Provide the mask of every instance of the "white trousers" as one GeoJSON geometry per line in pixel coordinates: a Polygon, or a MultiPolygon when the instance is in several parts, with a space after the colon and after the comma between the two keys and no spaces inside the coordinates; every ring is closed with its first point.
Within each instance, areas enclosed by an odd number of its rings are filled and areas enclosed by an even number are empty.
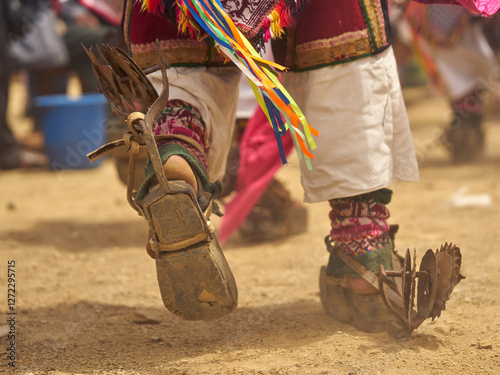
{"type": "MultiPolygon", "coordinates": [[[[394,181],[418,181],[418,169],[392,48],[382,53],[351,62],[299,73],[283,73],[282,80],[284,85],[298,104],[310,124],[320,132],[320,136],[315,140],[318,147],[313,152],[312,171],[307,170],[305,164],[301,162],[302,184],[304,188],[306,202],[316,202],[362,194],[387,187],[394,181]]],[[[208,159],[211,180],[219,179],[224,175],[227,155],[233,135],[238,95],[239,71],[232,67],[216,68],[197,67],[193,68],[171,68],[168,72],[170,88],[170,99],[179,99],[187,101],[200,110],[206,124],[211,148],[208,159]]],[[[156,88],[161,91],[161,72],[156,72],[149,76],[156,88]]]]}

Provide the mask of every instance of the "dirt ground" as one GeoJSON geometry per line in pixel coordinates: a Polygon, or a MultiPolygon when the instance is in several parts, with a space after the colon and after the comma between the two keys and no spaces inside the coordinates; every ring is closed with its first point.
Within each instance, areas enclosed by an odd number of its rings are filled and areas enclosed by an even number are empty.
{"type": "MultiPolygon", "coordinates": [[[[463,272],[467,278],[457,286],[442,316],[434,322],[427,321],[407,339],[395,340],[385,333],[371,334],[361,332],[326,315],[319,301],[318,284],[319,268],[328,261],[323,239],[329,230],[327,204],[309,205],[309,224],[307,232],[284,240],[255,245],[246,244],[235,237],[223,248],[239,287],[239,307],[233,314],[213,322],[189,322],[178,319],[163,307],[156,282],[155,265],[145,252],[146,225],[126,203],[125,191],[110,160],[95,169],[59,172],[45,171],[0,171],[0,278],[4,300],[0,302],[0,325],[6,326],[8,317],[7,284],[8,261],[15,260],[16,301],[15,347],[16,371],[22,374],[454,374],[497,374],[500,368],[500,251],[498,238],[500,227],[500,118],[495,108],[499,103],[492,100],[486,124],[487,138],[485,158],[470,165],[453,166],[439,141],[440,130],[446,122],[447,100],[429,96],[425,88],[404,90],[421,168],[421,181],[416,183],[395,183],[390,222],[401,225],[395,244],[400,252],[415,248],[420,258],[428,248],[435,249],[447,241],[455,242],[463,252],[463,272]],[[488,194],[492,204],[482,206],[452,207],[449,198],[463,187],[468,187],[467,195],[488,194]],[[159,324],[134,324],[135,313],[141,309],[158,318],[159,324]]],[[[297,160],[292,157],[292,164],[280,170],[279,176],[298,199],[302,197],[297,160]]],[[[23,134],[30,124],[18,116],[23,90],[12,104],[10,115],[16,121],[18,134],[23,134]]],[[[12,371],[5,350],[11,344],[5,335],[1,340],[0,374],[12,371]]]]}

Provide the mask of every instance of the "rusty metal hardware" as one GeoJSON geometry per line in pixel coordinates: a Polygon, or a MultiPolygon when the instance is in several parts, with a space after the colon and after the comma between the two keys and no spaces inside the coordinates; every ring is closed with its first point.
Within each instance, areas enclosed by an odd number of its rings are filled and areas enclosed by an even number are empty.
{"type": "Polygon", "coordinates": [[[410,251],[406,251],[401,271],[385,270],[380,264],[378,275],[380,293],[389,310],[398,318],[402,328],[410,333],[428,318],[435,319],[445,308],[445,304],[455,286],[465,277],[460,273],[461,259],[460,249],[451,243],[446,243],[437,251],[428,250],[422,258],[418,272],[416,268],[416,251],[414,251],[412,262],[410,251]],[[402,301],[395,298],[387,293],[388,288],[392,283],[390,278],[402,278],[402,284],[402,301]],[[414,305],[415,295],[417,299],[417,310],[414,312],[414,305]]]}

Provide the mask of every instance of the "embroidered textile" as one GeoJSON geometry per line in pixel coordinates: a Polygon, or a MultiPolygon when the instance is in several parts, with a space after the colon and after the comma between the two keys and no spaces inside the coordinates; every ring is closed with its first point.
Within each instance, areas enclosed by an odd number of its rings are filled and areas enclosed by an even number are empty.
{"type": "Polygon", "coordinates": [[[156,45],[156,41],[159,40],[162,52],[166,61],[169,61],[172,66],[191,66],[195,65],[216,66],[221,66],[224,62],[224,57],[212,46],[208,40],[201,41],[192,39],[189,35],[181,35],[178,31],[177,24],[162,16],[147,12],[142,11],[140,3],[133,0],[127,0],[125,13],[124,32],[125,39],[133,56],[134,61],[143,69],[149,67],[158,63],[158,54],[156,45]]]}
{"type": "MultiPolygon", "coordinates": [[[[261,46],[264,40],[273,35],[278,35],[281,31],[269,32],[273,29],[272,24],[278,25],[278,29],[289,28],[286,51],[276,53],[278,62],[297,71],[314,68],[330,64],[338,64],[381,52],[390,44],[390,35],[386,0],[333,1],[329,0],[221,0],[221,4],[239,28],[255,46],[261,46]],[[304,27],[292,28],[299,18],[304,27]],[[352,40],[352,35],[358,35],[358,39],[352,40]],[[279,54],[287,57],[281,60],[279,54]],[[318,31],[325,35],[315,35],[318,31]],[[332,20],[343,20],[340,22],[332,22],[332,20]]],[[[188,37],[196,38],[200,31],[185,5],[189,0],[139,0],[145,9],[168,16],[173,21],[177,21],[180,27],[182,23],[188,37]],[[176,13],[177,17],[171,15],[176,13]]],[[[200,52],[191,47],[184,52],[177,48],[168,58],[174,64],[203,64],[222,63],[212,59],[217,55],[215,51],[209,51],[209,46],[205,45],[200,52]]],[[[492,15],[500,9],[500,0],[415,0],[427,4],[461,4],[469,10],[485,16],[492,15]]],[[[141,52],[139,60],[147,60],[141,66],[153,65],[153,56],[146,57],[141,52]]],[[[456,7],[457,11],[466,8],[456,7]]],[[[149,40],[150,45],[155,40],[149,40]]]]}
{"type": "Polygon", "coordinates": [[[329,215],[332,227],[330,235],[332,240],[339,246],[352,256],[363,254],[376,251],[380,249],[387,244],[388,239],[385,233],[390,229],[387,220],[390,216],[388,210],[385,205],[374,201],[375,200],[367,201],[349,199],[345,200],[331,200],[330,203],[332,209],[329,215]]]}
{"type": "MultiPolygon", "coordinates": [[[[256,45],[262,45],[262,38],[268,39],[271,30],[278,25],[279,28],[287,27],[295,21],[303,8],[311,0],[220,0],[220,4],[239,29],[245,34],[248,39],[253,40],[256,45]]],[[[196,22],[190,13],[187,6],[188,0],[140,0],[143,9],[155,14],[165,16],[173,22],[178,22],[180,31],[189,33],[193,37],[200,36],[201,30],[197,27],[196,22]]]]}
{"type": "MultiPolygon", "coordinates": [[[[294,70],[308,69],[320,66],[351,61],[358,58],[379,53],[386,49],[390,43],[390,33],[385,0],[369,0],[334,2],[330,0],[304,0],[295,2],[294,0],[280,1],[264,1],[265,7],[259,5],[258,10],[265,14],[262,9],[269,11],[270,4],[275,7],[275,15],[279,15],[279,24],[288,26],[287,37],[277,40],[275,55],[277,62],[294,70]],[[332,19],[343,21],[332,23],[332,19]]],[[[173,66],[203,65],[208,66],[219,65],[224,61],[220,54],[213,48],[208,39],[195,40],[187,33],[178,33],[178,25],[159,15],[141,11],[141,5],[129,0],[124,26],[126,37],[134,58],[142,68],[154,65],[156,57],[156,39],[160,40],[163,53],[173,66]]],[[[233,9],[238,2],[228,0],[228,12],[235,17],[241,17],[236,22],[240,29],[245,30],[255,19],[245,13],[260,1],[242,1],[240,10],[233,9]]],[[[254,29],[251,33],[262,40],[265,36],[265,29],[271,26],[269,20],[271,13],[260,29],[254,29]]],[[[258,44],[254,38],[253,42],[258,44]]]]}
{"type": "Polygon", "coordinates": [[[168,139],[157,142],[158,147],[171,144],[178,144],[188,149],[191,154],[196,157],[208,172],[206,157],[209,151],[209,146],[204,123],[200,113],[197,109],[185,101],[177,100],[169,100],[160,117],[152,128],[155,135],[162,135],[173,134],[185,136],[194,140],[202,146],[205,152],[205,155],[191,145],[176,139],[168,139]]]}
{"type": "MultiPolygon", "coordinates": [[[[335,246],[346,252],[369,270],[376,273],[380,264],[386,269],[392,269],[391,253],[393,249],[393,241],[386,235],[389,228],[387,221],[390,215],[386,206],[390,201],[392,191],[388,189],[381,189],[374,192],[351,198],[334,199],[329,201],[332,210],[329,215],[332,227],[330,237],[334,242],[335,246]]],[[[344,275],[359,277],[356,273],[341,260],[335,253],[331,253],[326,274],[337,277],[344,275]]]]}
{"type": "Polygon", "coordinates": [[[272,11],[283,1],[279,0],[222,0],[221,2],[228,15],[230,16],[238,27],[247,33],[251,38],[256,35],[264,22],[265,18],[269,16],[272,11]]]}
{"type": "Polygon", "coordinates": [[[364,57],[377,54],[387,49],[391,41],[387,4],[386,0],[367,0],[336,2],[325,0],[313,0],[306,8],[295,26],[288,28],[286,40],[277,40],[273,46],[277,62],[288,67],[293,71],[301,71],[336,64],[348,62],[364,57]],[[332,20],[339,20],[339,22],[332,22],[332,20]]]}

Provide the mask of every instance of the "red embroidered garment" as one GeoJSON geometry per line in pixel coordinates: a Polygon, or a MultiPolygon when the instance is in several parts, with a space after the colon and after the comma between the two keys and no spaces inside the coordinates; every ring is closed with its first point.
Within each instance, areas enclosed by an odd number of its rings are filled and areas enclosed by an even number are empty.
{"type": "MultiPolygon", "coordinates": [[[[310,0],[220,0],[221,5],[234,22],[247,36],[250,40],[269,26],[267,19],[273,11],[277,13],[281,27],[285,27],[297,19],[298,14],[310,0]]],[[[185,0],[140,0],[142,3],[142,8],[152,13],[168,16],[173,21],[175,18],[178,22],[182,17],[190,17],[189,10],[186,13],[185,0]]]]}

